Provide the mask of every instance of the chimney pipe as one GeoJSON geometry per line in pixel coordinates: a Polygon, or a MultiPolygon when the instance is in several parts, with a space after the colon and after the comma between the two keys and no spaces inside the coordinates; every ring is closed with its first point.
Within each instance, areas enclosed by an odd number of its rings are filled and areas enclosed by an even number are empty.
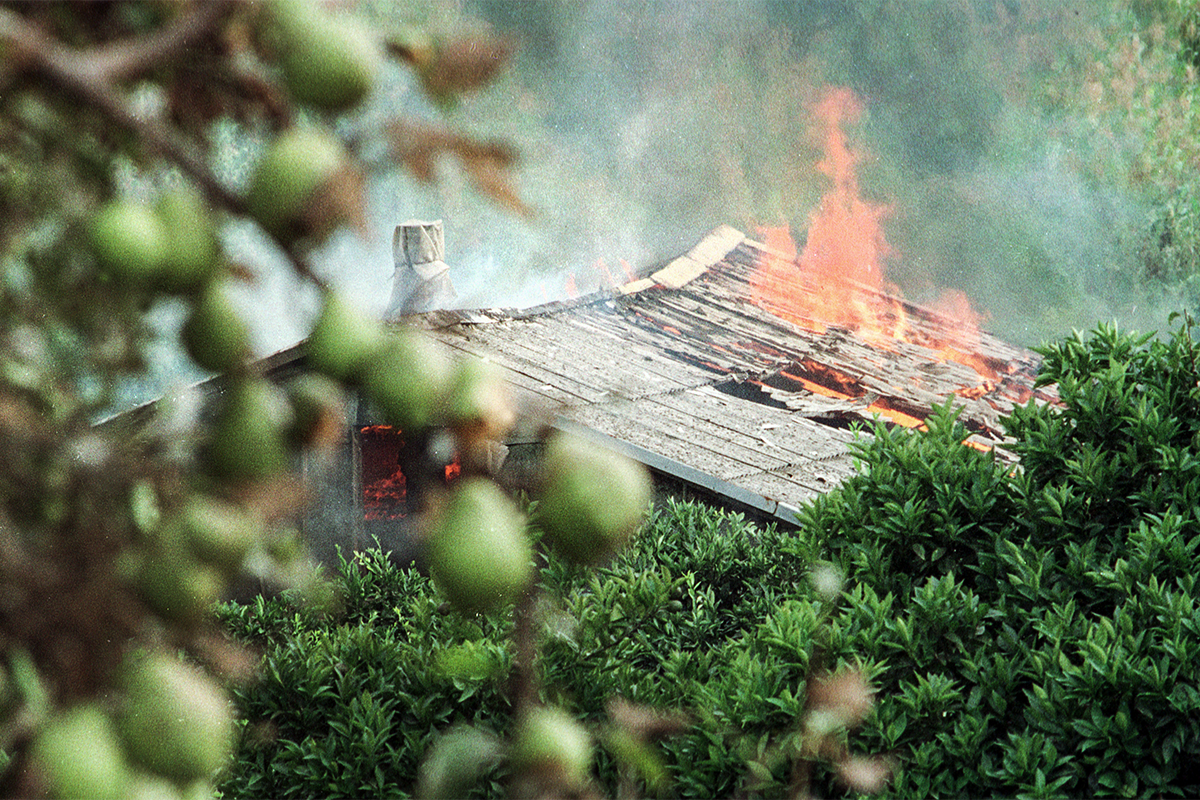
{"type": "Polygon", "coordinates": [[[457,296],[449,275],[449,267],[444,261],[444,235],[443,220],[432,221],[409,220],[395,227],[393,242],[394,270],[392,293],[384,318],[391,321],[407,315],[442,309],[455,300],[457,296]]]}

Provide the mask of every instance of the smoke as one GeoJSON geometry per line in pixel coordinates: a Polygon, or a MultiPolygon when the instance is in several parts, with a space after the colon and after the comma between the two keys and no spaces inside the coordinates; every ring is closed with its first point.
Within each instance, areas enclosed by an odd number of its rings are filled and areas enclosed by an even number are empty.
{"type": "MultiPolygon", "coordinates": [[[[1111,319],[1145,328],[1161,326],[1171,300],[1140,284],[1138,235],[1148,208],[1128,187],[1093,174],[1068,113],[1046,102],[1043,86],[1059,81],[1096,47],[1090,36],[1109,18],[1105,3],[921,0],[909,2],[742,0],[587,0],[463,0],[462,4],[430,1],[425,9],[449,29],[483,23],[520,38],[518,56],[500,81],[447,114],[429,104],[406,69],[391,69],[359,128],[397,113],[438,120],[477,136],[507,139],[523,153],[513,182],[538,215],[527,221],[491,206],[448,161],[431,189],[396,169],[370,185],[370,235],[364,240],[348,234],[329,243],[317,258],[322,272],[367,310],[380,311],[390,292],[392,228],[408,218],[445,219],[447,260],[463,306],[526,306],[564,297],[569,279],[586,292],[605,281],[599,261],[618,277],[620,259],[643,271],[689,248],[707,231],[725,222],[752,234],[758,225],[788,225],[803,242],[814,208],[830,184],[817,167],[823,153],[813,103],[829,85],[852,88],[865,110],[850,131],[866,199],[892,209],[883,226],[890,249],[887,278],[915,302],[931,301],[943,289],[963,290],[984,318],[983,326],[1017,343],[1032,344],[1111,319]]],[[[272,320],[257,333],[261,351],[278,349],[305,335],[313,300],[290,279],[267,267],[255,317],[272,320]]]]}

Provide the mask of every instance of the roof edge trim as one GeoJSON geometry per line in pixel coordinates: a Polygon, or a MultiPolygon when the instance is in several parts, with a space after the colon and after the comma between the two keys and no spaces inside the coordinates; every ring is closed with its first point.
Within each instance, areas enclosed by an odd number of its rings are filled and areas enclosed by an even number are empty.
{"type": "Polygon", "coordinates": [[[626,455],[641,463],[651,470],[669,476],[718,498],[726,505],[763,516],[774,522],[794,529],[799,527],[798,508],[785,503],[774,501],[684,464],[564,417],[558,417],[551,426],[556,429],[581,436],[599,445],[626,455]]]}

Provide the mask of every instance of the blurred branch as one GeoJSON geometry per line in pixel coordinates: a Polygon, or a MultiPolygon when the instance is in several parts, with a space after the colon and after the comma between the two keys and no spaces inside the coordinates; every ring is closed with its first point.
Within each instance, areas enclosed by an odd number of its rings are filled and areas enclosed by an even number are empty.
{"type": "Polygon", "coordinates": [[[115,42],[96,49],[81,57],[86,59],[87,65],[82,69],[90,69],[96,79],[118,83],[137,76],[172,58],[178,57],[180,51],[201,41],[214,30],[237,3],[232,0],[213,0],[193,4],[161,28],[141,37],[115,42]]]}
{"type": "Polygon", "coordinates": [[[154,150],[175,162],[200,184],[211,198],[236,211],[243,211],[241,199],[227,190],[215,178],[207,167],[170,127],[160,120],[138,116],[103,73],[93,67],[91,54],[73,52],[44,34],[17,14],[7,9],[0,9],[0,39],[11,48],[15,58],[25,66],[95,107],[111,119],[139,136],[154,150]]]}
{"type": "Polygon", "coordinates": [[[513,611],[514,627],[513,638],[516,650],[513,661],[510,688],[510,696],[516,716],[522,717],[538,702],[539,686],[535,663],[537,658],[537,635],[536,626],[537,602],[540,584],[531,587],[519,598],[513,611]]]}
{"type": "Polygon", "coordinates": [[[73,76],[76,82],[85,81],[100,84],[122,81],[146,72],[168,59],[177,57],[180,50],[196,43],[214,31],[229,11],[238,4],[232,0],[214,0],[195,4],[166,25],[142,37],[110,43],[82,52],[67,48],[11,9],[0,9],[0,38],[9,46],[9,56],[21,66],[73,76]]]}
{"type": "MultiPolygon", "coordinates": [[[[19,66],[34,72],[93,106],[113,121],[134,133],[153,150],[173,162],[195,181],[213,202],[239,215],[247,214],[243,199],[223,186],[195,151],[163,119],[138,116],[114,85],[114,75],[126,77],[149,68],[179,48],[210,34],[237,3],[230,0],[199,4],[157,32],[134,42],[124,42],[84,52],[69,49],[11,10],[0,7],[0,44],[7,46],[12,58],[19,66]]],[[[298,274],[323,288],[324,283],[292,244],[277,240],[298,274]]]]}

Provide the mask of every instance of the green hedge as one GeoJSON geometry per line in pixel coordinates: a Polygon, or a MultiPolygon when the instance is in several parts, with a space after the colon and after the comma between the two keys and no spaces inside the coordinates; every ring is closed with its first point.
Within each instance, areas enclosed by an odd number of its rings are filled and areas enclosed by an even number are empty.
{"type": "MultiPolygon", "coordinates": [[[[818,642],[826,665],[856,664],[878,689],[874,711],[849,740],[852,751],[891,754],[898,765],[888,792],[894,796],[1200,796],[1200,611],[1194,577],[1200,543],[1200,426],[1197,354],[1188,326],[1161,341],[1101,328],[1046,349],[1042,381],[1058,383],[1063,407],[1020,407],[1007,422],[1023,465],[1016,470],[960,443],[966,434],[948,403],[930,419],[927,433],[877,427],[858,442],[860,473],[802,510],[800,532],[755,528],[736,515],[676,502],[659,510],[633,545],[603,570],[586,571],[551,561],[543,565],[541,671],[547,693],[604,736],[606,703],[615,696],[656,707],[687,709],[695,724],[656,746],[673,781],[663,791],[680,797],[784,796],[807,676],[818,642]],[[836,562],[849,578],[833,613],[806,577],[819,559],[836,562]]],[[[342,606],[325,617],[282,599],[222,607],[223,622],[235,635],[263,646],[263,681],[238,695],[248,722],[238,761],[222,787],[229,797],[404,796],[413,792],[419,762],[438,733],[464,721],[504,734],[511,716],[504,685],[512,655],[507,617],[466,619],[446,610],[426,579],[372,551],[355,555],[341,570],[342,606]]],[[[477,796],[503,795],[505,767],[498,761],[477,782],[477,796]]],[[[602,750],[596,770],[607,791],[615,794],[619,771],[613,756],[602,750]]],[[[818,768],[815,790],[828,797],[844,790],[818,768]]]]}

